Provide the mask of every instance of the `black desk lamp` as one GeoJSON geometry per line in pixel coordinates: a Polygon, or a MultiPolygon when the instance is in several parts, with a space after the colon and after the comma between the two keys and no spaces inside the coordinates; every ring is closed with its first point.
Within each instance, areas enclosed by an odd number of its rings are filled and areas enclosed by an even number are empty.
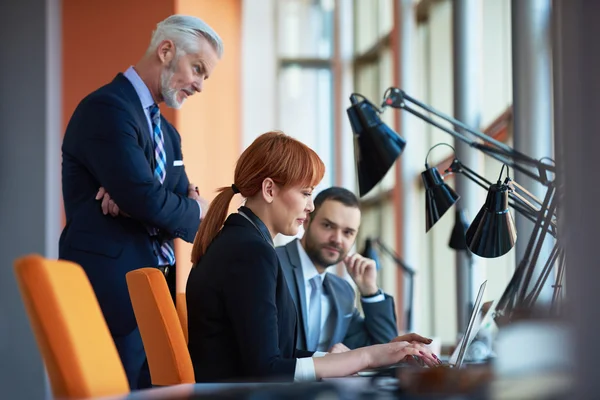
{"type": "Polygon", "coordinates": [[[375,261],[377,270],[380,270],[381,268],[379,257],[373,245],[373,242],[371,238],[367,237],[365,241],[365,246],[363,250],[360,254],[364,257],[369,258],[375,261]]]}
{"type": "Polygon", "coordinates": [[[431,151],[436,147],[442,145],[446,145],[454,150],[453,147],[444,143],[440,143],[432,147],[427,153],[425,161],[425,171],[421,175],[425,188],[426,210],[426,232],[428,232],[433,226],[446,212],[450,208],[460,199],[460,196],[449,186],[444,182],[443,178],[436,167],[430,167],[427,160],[431,151]]]}
{"type": "MultiPolygon", "coordinates": [[[[509,188],[506,183],[502,183],[499,177],[497,184],[489,186],[486,202],[465,232],[465,245],[472,253],[485,258],[494,258],[504,255],[513,248],[516,241],[516,232],[513,219],[508,209],[508,198],[509,188]]],[[[435,167],[429,167],[428,160],[429,155],[434,148],[443,145],[449,147],[454,151],[453,147],[445,143],[439,143],[431,148],[426,155],[425,166],[426,170],[421,175],[425,186],[426,210],[426,232],[442,217],[445,212],[457,202],[460,197],[450,186],[443,182],[442,176],[435,167]]],[[[503,166],[499,176],[501,176],[505,166],[503,166]]],[[[447,172],[452,172],[450,168],[447,172]]]]}
{"type": "Polygon", "coordinates": [[[457,208],[455,211],[455,223],[452,230],[448,245],[451,248],[457,251],[467,251],[469,255],[471,254],[466,242],[465,236],[470,224],[467,219],[466,212],[461,208],[457,208]]]}
{"type": "MultiPolygon", "coordinates": [[[[506,203],[535,223],[523,258],[519,263],[511,280],[500,300],[496,309],[496,316],[510,316],[515,309],[530,309],[535,302],[556,261],[559,260],[557,278],[552,309],[561,286],[564,266],[563,249],[558,240],[539,277],[533,283],[533,272],[539,257],[546,234],[557,237],[556,216],[557,200],[555,179],[556,169],[554,164],[532,158],[451,117],[444,114],[413,98],[400,89],[392,87],[386,90],[380,110],[358,93],[350,97],[352,104],[348,111],[355,137],[355,150],[362,158],[357,158],[357,169],[360,177],[366,169],[364,154],[377,147],[371,145],[371,150],[362,147],[361,135],[368,130],[372,133],[375,129],[381,139],[377,143],[381,146],[393,142],[389,151],[395,158],[388,157],[387,162],[378,164],[377,173],[370,173],[368,184],[363,183],[360,191],[362,196],[382,179],[404,147],[405,141],[382,122],[378,115],[387,107],[403,109],[461,141],[542,184],[547,188],[544,199],[540,201],[515,182],[509,179],[494,185],[458,162],[454,163],[450,172],[460,172],[488,190],[488,201],[472,225],[466,241],[470,249],[488,257],[506,252],[513,245],[516,236],[511,217],[496,214],[507,214],[506,203]],[[489,232],[499,232],[507,241],[490,240],[489,232]],[[449,128],[428,115],[434,116],[453,126],[449,128]],[[527,194],[528,199],[515,193],[516,188],[527,194]]],[[[459,197],[449,191],[437,211],[428,216],[427,231],[459,197]]],[[[430,185],[427,189],[435,188],[439,192],[448,190],[436,172],[427,167],[424,177],[430,185]]],[[[428,199],[432,206],[438,207],[438,202],[428,199]]],[[[384,153],[382,149],[378,149],[378,153],[384,153]]],[[[372,153],[373,158],[380,157],[372,153]]]]}
{"type": "Polygon", "coordinates": [[[516,241],[516,231],[514,221],[508,208],[508,197],[509,187],[504,183],[499,181],[495,184],[490,186],[485,204],[481,209],[467,230],[465,237],[466,243],[471,252],[481,257],[488,258],[494,258],[499,257],[505,254],[513,248],[516,241]]]}
{"type": "Polygon", "coordinates": [[[399,136],[379,119],[378,109],[366,99],[359,101],[356,95],[351,96],[352,106],[346,110],[355,136],[355,158],[357,169],[360,197],[366,195],[385,175],[402,152],[406,144],[405,140],[399,136]]]}

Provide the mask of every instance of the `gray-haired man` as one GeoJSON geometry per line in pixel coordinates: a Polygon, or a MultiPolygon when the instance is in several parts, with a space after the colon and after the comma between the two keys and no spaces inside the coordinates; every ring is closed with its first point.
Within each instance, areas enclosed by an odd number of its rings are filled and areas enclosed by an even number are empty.
{"type": "Polygon", "coordinates": [[[179,134],[160,113],[159,105],[164,102],[167,107],[179,108],[189,96],[202,91],[204,81],[210,77],[222,54],[223,46],[220,38],[206,23],[195,17],[174,14],[158,24],[147,50],[139,62],[81,101],[70,120],[63,141],[62,187],[66,218],[66,226],[60,238],[59,257],[81,264],[89,277],[118,350],[132,390],[151,385],[144,349],[129,297],[125,276],[127,272],[143,267],[156,267],[165,272],[171,291],[175,288],[175,263],[173,239],[177,237],[192,242],[207,204],[190,183],[184,168],[179,134]]]}

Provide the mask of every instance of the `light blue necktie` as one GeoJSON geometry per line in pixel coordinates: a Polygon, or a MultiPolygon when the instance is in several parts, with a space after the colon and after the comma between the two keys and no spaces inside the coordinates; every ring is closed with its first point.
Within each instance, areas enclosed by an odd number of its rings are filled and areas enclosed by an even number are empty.
{"type": "Polygon", "coordinates": [[[316,351],[319,343],[321,328],[321,305],[322,283],[321,276],[316,275],[309,280],[311,287],[310,301],[308,315],[308,327],[307,350],[310,351],[316,351]]]}
{"type": "MultiPolygon", "coordinates": [[[[161,127],[160,111],[158,106],[155,103],[150,109],[150,113],[152,124],[152,130],[155,154],[155,159],[156,163],[154,173],[155,177],[162,185],[166,177],[166,153],[164,147],[164,139],[161,127]]],[[[172,248],[168,241],[166,241],[160,244],[160,251],[163,258],[167,261],[169,265],[175,265],[175,256],[172,248]]],[[[153,233],[157,233],[156,228],[153,233]]]]}

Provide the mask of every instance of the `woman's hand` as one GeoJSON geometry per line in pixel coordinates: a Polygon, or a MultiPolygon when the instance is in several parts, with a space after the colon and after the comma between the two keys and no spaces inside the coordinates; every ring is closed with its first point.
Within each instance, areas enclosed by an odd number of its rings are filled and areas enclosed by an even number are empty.
{"type": "Polygon", "coordinates": [[[421,360],[425,365],[433,367],[442,363],[431,352],[425,345],[418,343],[411,343],[403,341],[369,346],[340,353],[329,354],[324,357],[317,357],[313,359],[317,379],[336,377],[340,377],[352,375],[362,370],[389,366],[402,362],[406,362],[415,363],[416,359],[421,360]]]}
{"type": "Polygon", "coordinates": [[[411,342],[411,343],[415,342],[427,344],[431,344],[432,343],[432,339],[424,337],[415,333],[409,333],[402,335],[398,336],[390,341],[393,342],[411,342]]]}
{"type": "Polygon", "coordinates": [[[332,346],[330,350],[329,348],[329,353],[335,354],[336,353],[342,353],[350,351],[351,350],[342,343],[337,343],[332,346]]]}
{"type": "Polygon", "coordinates": [[[417,357],[423,361],[427,366],[434,367],[441,363],[433,353],[424,345],[417,343],[411,343],[403,341],[398,341],[386,344],[376,345],[365,347],[359,350],[364,351],[368,368],[377,368],[392,365],[404,361],[412,361],[413,357],[417,357]]]}

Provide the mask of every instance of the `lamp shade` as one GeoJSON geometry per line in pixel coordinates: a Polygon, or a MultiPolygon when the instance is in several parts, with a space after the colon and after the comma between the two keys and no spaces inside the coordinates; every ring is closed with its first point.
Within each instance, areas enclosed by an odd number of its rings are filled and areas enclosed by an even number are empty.
{"type": "Polygon", "coordinates": [[[517,237],[514,221],[508,209],[508,199],[509,187],[499,182],[490,187],[488,193],[485,203],[469,227],[465,236],[467,245],[471,252],[481,257],[488,258],[495,258],[504,255],[513,248],[517,237]]]}
{"type": "Polygon", "coordinates": [[[460,251],[468,250],[465,236],[468,229],[469,225],[467,218],[466,213],[463,209],[457,208],[455,212],[455,223],[451,234],[450,239],[448,244],[450,248],[460,251]]]}
{"type": "Polygon", "coordinates": [[[367,238],[365,241],[365,246],[361,254],[364,257],[369,258],[375,261],[376,266],[376,270],[380,270],[380,263],[378,255],[373,245],[373,242],[371,238],[367,238]]]}
{"type": "Polygon", "coordinates": [[[360,197],[366,195],[374,186],[378,184],[402,152],[406,144],[405,140],[385,124],[381,120],[375,107],[367,101],[363,100],[352,105],[347,111],[351,126],[355,136],[355,158],[357,169],[360,197]]]}
{"type": "Polygon", "coordinates": [[[425,186],[426,206],[426,232],[428,232],[431,228],[446,212],[450,208],[460,199],[460,196],[449,186],[445,183],[438,170],[435,168],[429,168],[421,174],[425,186]]]}

